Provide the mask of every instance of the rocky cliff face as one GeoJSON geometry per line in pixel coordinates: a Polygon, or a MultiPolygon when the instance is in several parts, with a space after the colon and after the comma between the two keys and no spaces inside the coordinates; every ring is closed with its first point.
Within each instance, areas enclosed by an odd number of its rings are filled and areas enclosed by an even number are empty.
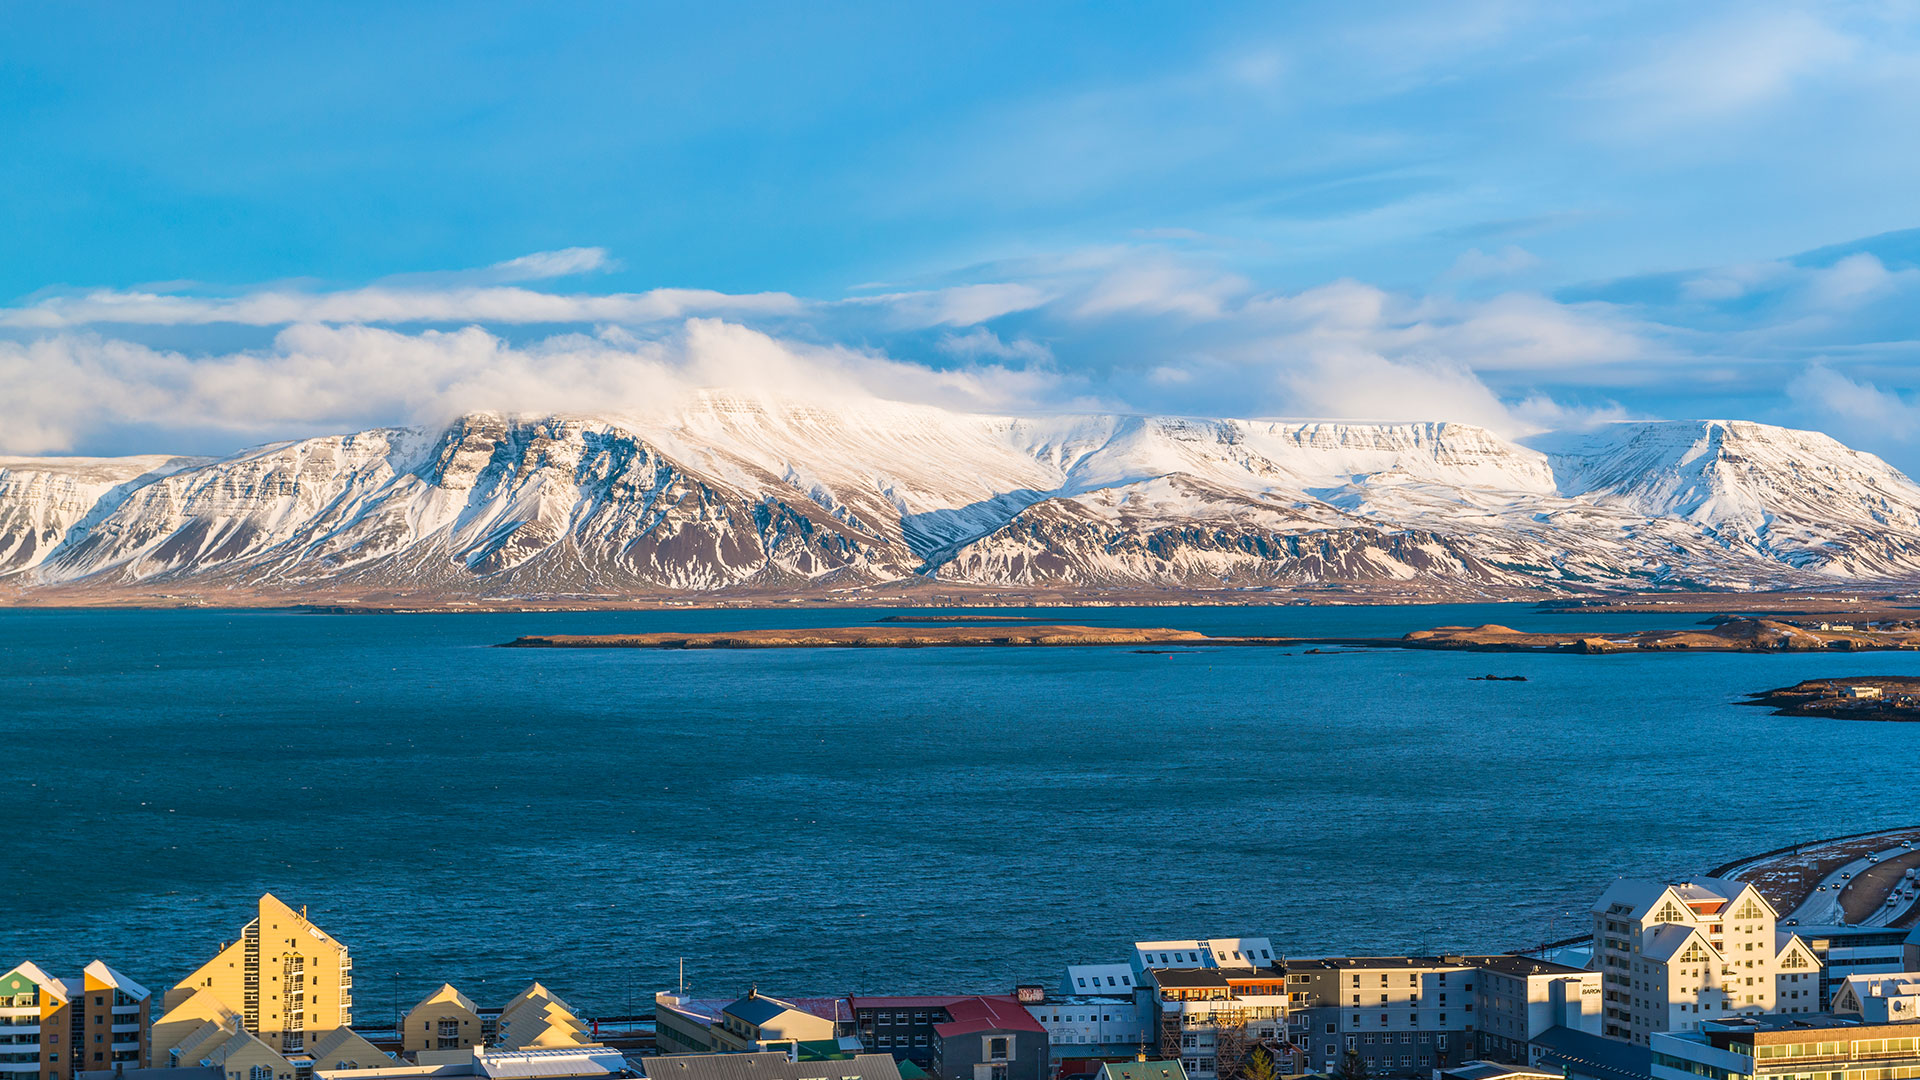
{"type": "Polygon", "coordinates": [[[457,596],[714,594],[723,591],[821,592],[920,576],[985,585],[1098,589],[1210,589],[1342,582],[1624,588],[1676,583],[1747,588],[1920,576],[1920,488],[1884,463],[1818,434],[1723,421],[1629,424],[1522,445],[1458,424],[1291,423],[1101,416],[1012,419],[877,402],[822,408],[711,394],[652,419],[468,416],[439,429],[385,429],[256,448],[225,459],[0,459],[0,575],[17,589],[70,589],[188,582],[322,596],[337,590],[391,590],[457,596]]]}

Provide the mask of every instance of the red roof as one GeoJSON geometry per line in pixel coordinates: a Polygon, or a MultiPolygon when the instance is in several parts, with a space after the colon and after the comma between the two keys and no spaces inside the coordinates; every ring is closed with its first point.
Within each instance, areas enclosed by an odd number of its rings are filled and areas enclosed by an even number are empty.
{"type": "Polygon", "coordinates": [[[977,996],[952,1000],[946,1007],[952,1020],[947,1023],[936,1025],[934,1029],[942,1038],[985,1031],[1006,1030],[1046,1034],[1047,1029],[1034,1019],[1031,1013],[1012,996],[977,996]]]}

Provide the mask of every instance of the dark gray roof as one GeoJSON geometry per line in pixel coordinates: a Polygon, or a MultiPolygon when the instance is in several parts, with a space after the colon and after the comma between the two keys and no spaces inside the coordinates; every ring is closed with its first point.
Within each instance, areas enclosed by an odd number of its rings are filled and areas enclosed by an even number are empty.
{"type": "Polygon", "coordinates": [[[1565,1067],[1571,1075],[1602,1080],[1651,1080],[1651,1049],[1556,1025],[1529,1041],[1541,1054],[1539,1066],[1550,1069],[1565,1067]]]}
{"type": "Polygon", "coordinates": [[[902,1080],[895,1059],[889,1054],[858,1054],[850,1059],[807,1062],[792,1062],[781,1052],[669,1055],[642,1059],[647,1080],[902,1080]]]}
{"type": "Polygon", "coordinates": [[[752,1025],[761,1025],[792,1008],[788,1003],[754,993],[737,1000],[725,1007],[724,1012],[752,1025]]]}
{"type": "Polygon", "coordinates": [[[1154,968],[1147,972],[1157,986],[1164,988],[1210,987],[1225,989],[1228,985],[1225,973],[1219,969],[1197,968],[1154,968]]]}
{"type": "Polygon", "coordinates": [[[1402,969],[1425,968],[1461,968],[1470,966],[1468,958],[1463,956],[1376,956],[1372,957],[1332,957],[1299,959],[1287,958],[1286,969],[1290,972],[1314,969],[1402,969]]]}
{"type": "Polygon", "coordinates": [[[1585,969],[1526,956],[1510,954],[1471,956],[1464,958],[1474,966],[1495,971],[1505,975],[1520,977],[1535,975],[1560,975],[1584,973],[1585,969]]]}

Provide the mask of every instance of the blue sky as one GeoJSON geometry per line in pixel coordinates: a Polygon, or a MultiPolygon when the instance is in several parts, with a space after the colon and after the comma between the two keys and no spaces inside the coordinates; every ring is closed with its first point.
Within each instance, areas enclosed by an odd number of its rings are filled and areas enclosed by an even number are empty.
{"type": "Polygon", "coordinates": [[[1013,412],[1076,409],[1467,420],[1515,434],[1626,417],[1735,416],[1819,428],[1910,468],[1920,462],[1920,167],[1920,7],[1909,3],[1344,4],[301,5],[37,5],[12,9],[0,56],[0,373],[0,451],[218,450],[265,438],[432,418],[459,408],[611,408],[675,380],[870,394],[1013,412]]]}

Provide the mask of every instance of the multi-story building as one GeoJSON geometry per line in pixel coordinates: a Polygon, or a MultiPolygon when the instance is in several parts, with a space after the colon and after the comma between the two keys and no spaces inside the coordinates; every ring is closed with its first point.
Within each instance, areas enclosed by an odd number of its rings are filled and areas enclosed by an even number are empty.
{"type": "Polygon", "coordinates": [[[486,1025],[474,1003],[450,984],[444,984],[409,1011],[401,1025],[402,1052],[410,1055],[426,1050],[447,1050],[469,1048],[484,1044],[486,1025]]]}
{"type": "Polygon", "coordinates": [[[569,1005],[536,980],[507,1003],[494,1021],[488,1040],[491,1045],[506,1049],[554,1049],[596,1045],[582,1022],[569,1005]]]}
{"type": "Polygon", "coordinates": [[[1529,1062],[1529,1045],[1548,1029],[1561,1028],[1599,1035],[1603,1021],[1601,973],[1519,955],[1482,955],[1462,958],[1479,972],[1475,980],[1473,1044],[1480,1058],[1510,1065],[1529,1062]]]}
{"type": "Polygon", "coordinates": [[[1293,1043],[1305,1053],[1309,1069],[1334,1070],[1349,1050],[1358,1054],[1372,1076],[1429,1075],[1433,1069],[1450,1067],[1477,1056],[1476,1005],[1480,971],[1465,957],[1342,957],[1287,960],[1286,974],[1293,1043]]]}
{"type": "Polygon", "coordinates": [[[1047,1031],[1056,1061],[1067,1058],[1133,1058],[1157,1043],[1158,1035],[1149,1022],[1150,1013],[1142,1013],[1129,985],[1128,997],[1086,995],[1047,996],[1041,1001],[1024,1003],[1027,1010],[1047,1031]]]}
{"type": "Polygon", "coordinates": [[[849,995],[847,1005],[855,1023],[854,1032],[866,1052],[890,1054],[897,1060],[909,1060],[922,1069],[931,1068],[933,1055],[934,1027],[951,1019],[946,1007],[961,999],[960,995],[887,996],[867,995],[849,995]]]}
{"type": "Polygon", "coordinates": [[[257,917],[243,927],[238,939],[222,946],[217,955],[165,994],[165,1007],[170,1012],[197,995],[210,995],[240,1017],[244,1029],[281,1054],[294,1054],[305,1049],[312,1034],[351,1026],[352,964],[347,948],[309,921],[303,909],[296,911],[269,894],[260,898],[257,917]]]}
{"type": "Polygon", "coordinates": [[[0,977],[0,1080],[71,1080],[78,1072],[147,1067],[151,1063],[150,992],[99,960],[90,963],[78,979],[54,978],[32,963],[21,964],[0,977]]]}
{"type": "Polygon", "coordinates": [[[1823,1014],[1705,1019],[1687,1031],[1655,1032],[1649,1038],[1653,1077],[1658,1080],[1800,1080],[1813,1077],[1823,1080],[1890,1080],[1920,1076],[1920,1024],[1867,1024],[1823,1014]]]}
{"type": "Polygon", "coordinates": [[[1821,996],[1819,960],[1796,934],[1777,931],[1777,913],[1752,884],[1716,878],[1677,883],[1623,879],[1610,886],[1593,906],[1594,933],[1593,966],[1602,973],[1603,1036],[1645,1045],[1653,1033],[1689,1031],[1708,1021],[1773,1013],[1817,1013],[1821,996]]]}
{"type": "Polygon", "coordinates": [[[942,1080],[1048,1080],[1052,1056],[1047,1031],[1011,996],[974,996],[956,1000],[943,1007],[948,1019],[933,1026],[931,1072],[942,1080]]]}
{"type": "Polygon", "coordinates": [[[1831,1010],[1834,996],[1849,977],[1856,975],[1882,975],[1914,970],[1905,957],[1907,931],[1872,926],[1816,925],[1794,925],[1786,928],[1799,935],[1819,962],[1821,972],[1819,1010],[1831,1010]]]}
{"type": "Polygon", "coordinates": [[[1136,942],[1131,960],[1140,1014],[1156,1031],[1152,1041],[1161,1059],[1178,1059],[1190,1080],[1208,1080],[1233,1074],[1254,1045],[1265,1044],[1277,1052],[1286,1036],[1288,1004],[1286,979],[1267,938],[1219,938],[1136,942]]]}

